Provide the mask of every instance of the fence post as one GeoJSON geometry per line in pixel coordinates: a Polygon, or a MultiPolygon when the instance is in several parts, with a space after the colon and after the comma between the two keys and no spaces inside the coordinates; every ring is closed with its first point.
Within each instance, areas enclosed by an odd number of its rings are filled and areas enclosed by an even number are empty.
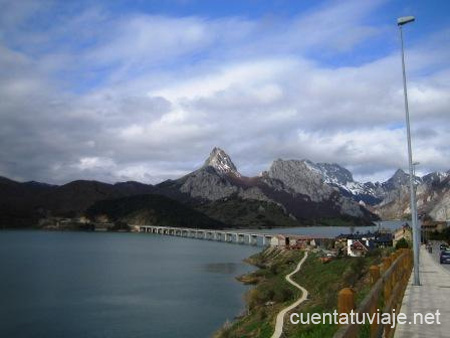
{"type": "MultiPolygon", "coordinates": [[[[410,277],[412,266],[412,251],[408,249],[401,249],[389,256],[383,258],[382,264],[370,266],[369,271],[371,290],[370,299],[366,297],[358,309],[358,311],[369,312],[372,316],[381,305],[379,301],[383,300],[384,307],[387,311],[392,313],[394,308],[397,311],[401,303],[400,301],[410,277]],[[393,294],[394,289],[399,289],[397,294],[393,294]],[[391,268],[393,269],[388,276],[387,271],[391,268]],[[393,265],[396,261],[395,270],[393,265]],[[378,288],[374,288],[377,283],[378,288]]],[[[357,311],[355,308],[355,293],[349,288],[344,288],[338,294],[338,310],[339,314],[346,313],[351,313],[352,310],[357,311]]],[[[389,327],[392,325],[384,325],[375,321],[370,326],[370,337],[375,338],[383,331],[385,337],[391,337],[394,331],[389,327]]],[[[358,337],[360,328],[359,325],[351,325],[348,327],[344,325],[334,337],[354,338],[358,337]]]]}
{"type": "MultiPolygon", "coordinates": [[[[345,313],[349,313],[348,314],[355,310],[355,296],[353,290],[349,288],[344,288],[339,292],[338,297],[338,313],[340,314],[345,313]]],[[[357,326],[353,326],[351,330],[347,333],[346,338],[356,338],[359,330],[357,326]]]]}
{"type": "Polygon", "coordinates": [[[383,260],[383,273],[385,273],[389,268],[391,264],[391,260],[390,257],[385,257],[381,260],[383,260]]]}
{"type": "Polygon", "coordinates": [[[380,277],[380,270],[379,266],[373,265],[369,268],[371,280],[371,285],[373,286],[377,281],[380,277]]]}
{"type": "Polygon", "coordinates": [[[338,310],[339,314],[344,313],[350,313],[352,309],[353,310],[355,309],[355,305],[354,292],[349,288],[344,288],[339,292],[338,297],[338,310]]]}

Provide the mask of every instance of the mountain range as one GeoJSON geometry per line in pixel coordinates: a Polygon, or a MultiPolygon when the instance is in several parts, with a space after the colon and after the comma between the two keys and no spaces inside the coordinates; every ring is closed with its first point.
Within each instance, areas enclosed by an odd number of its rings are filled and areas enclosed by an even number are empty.
{"type": "MultiPolygon", "coordinates": [[[[94,218],[100,213],[113,222],[119,220],[135,223],[167,224],[171,222],[184,223],[170,218],[170,210],[179,210],[179,219],[196,217],[203,227],[210,221],[213,227],[266,227],[323,224],[340,225],[344,224],[363,225],[379,219],[398,219],[409,215],[409,175],[399,169],[386,183],[356,182],[350,171],[337,164],[315,163],[308,160],[275,160],[267,170],[252,178],[240,174],[229,155],[219,148],[214,148],[202,167],[178,179],[165,181],[156,185],[145,184],[131,181],[113,184],[80,180],[59,186],[36,182],[17,182],[0,176],[0,226],[28,226],[37,224],[38,220],[49,216],[76,217],[84,215],[94,218]],[[114,211],[121,205],[126,205],[121,212],[114,211]],[[148,195],[153,197],[135,197],[148,195]]],[[[450,172],[436,172],[420,177],[415,177],[417,192],[419,213],[437,220],[447,219],[447,209],[450,205],[450,172]]]]}

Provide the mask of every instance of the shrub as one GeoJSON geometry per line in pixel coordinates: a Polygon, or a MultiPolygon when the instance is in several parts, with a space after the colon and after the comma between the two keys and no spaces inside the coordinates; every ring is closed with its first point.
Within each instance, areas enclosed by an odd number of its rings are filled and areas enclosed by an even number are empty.
{"type": "Polygon", "coordinates": [[[285,302],[293,298],[293,291],[290,289],[286,288],[282,288],[276,290],[273,300],[276,302],[281,303],[285,302]]]}
{"type": "Polygon", "coordinates": [[[396,243],[395,248],[396,250],[402,248],[409,248],[409,245],[406,239],[404,238],[402,238],[396,243]]]}
{"type": "Polygon", "coordinates": [[[356,258],[352,258],[350,263],[345,271],[344,270],[343,276],[343,280],[345,285],[349,287],[353,287],[355,284],[361,277],[365,272],[364,269],[364,258],[362,257],[358,257],[356,258]]]}

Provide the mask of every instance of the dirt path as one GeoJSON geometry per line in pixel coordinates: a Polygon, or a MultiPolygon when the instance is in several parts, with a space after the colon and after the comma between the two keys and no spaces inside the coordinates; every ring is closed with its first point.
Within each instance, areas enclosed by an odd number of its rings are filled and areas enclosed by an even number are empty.
{"type": "Polygon", "coordinates": [[[295,270],[288,274],[285,278],[287,282],[293,285],[297,288],[302,291],[302,296],[295,302],[289,306],[280,311],[277,316],[275,330],[271,338],[279,338],[281,335],[283,330],[284,318],[285,314],[292,310],[306,300],[308,295],[308,291],[290,278],[300,270],[302,265],[306,260],[308,256],[308,252],[305,250],[305,254],[301,261],[298,264],[295,270]]]}

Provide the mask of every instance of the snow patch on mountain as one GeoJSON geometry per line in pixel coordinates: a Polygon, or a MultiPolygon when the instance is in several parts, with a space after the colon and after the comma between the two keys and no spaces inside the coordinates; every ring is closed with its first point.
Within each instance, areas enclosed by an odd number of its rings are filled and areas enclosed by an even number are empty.
{"type": "Polygon", "coordinates": [[[241,177],[241,174],[238,172],[236,167],[229,156],[221,148],[215,147],[212,151],[209,157],[205,162],[204,167],[209,166],[214,168],[218,173],[222,175],[231,174],[237,177],[241,177]]]}
{"type": "Polygon", "coordinates": [[[375,184],[367,184],[354,181],[353,177],[350,171],[335,163],[331,164],[327,163],[314,163],[308,160],[301,161],[313,172],[320,176],[322,180],[322,182],[332,187],[347,196],[352,197],[358,202],[362,201],[372,203],[377,201],[380,197],[377,191],[375,184]]]}

